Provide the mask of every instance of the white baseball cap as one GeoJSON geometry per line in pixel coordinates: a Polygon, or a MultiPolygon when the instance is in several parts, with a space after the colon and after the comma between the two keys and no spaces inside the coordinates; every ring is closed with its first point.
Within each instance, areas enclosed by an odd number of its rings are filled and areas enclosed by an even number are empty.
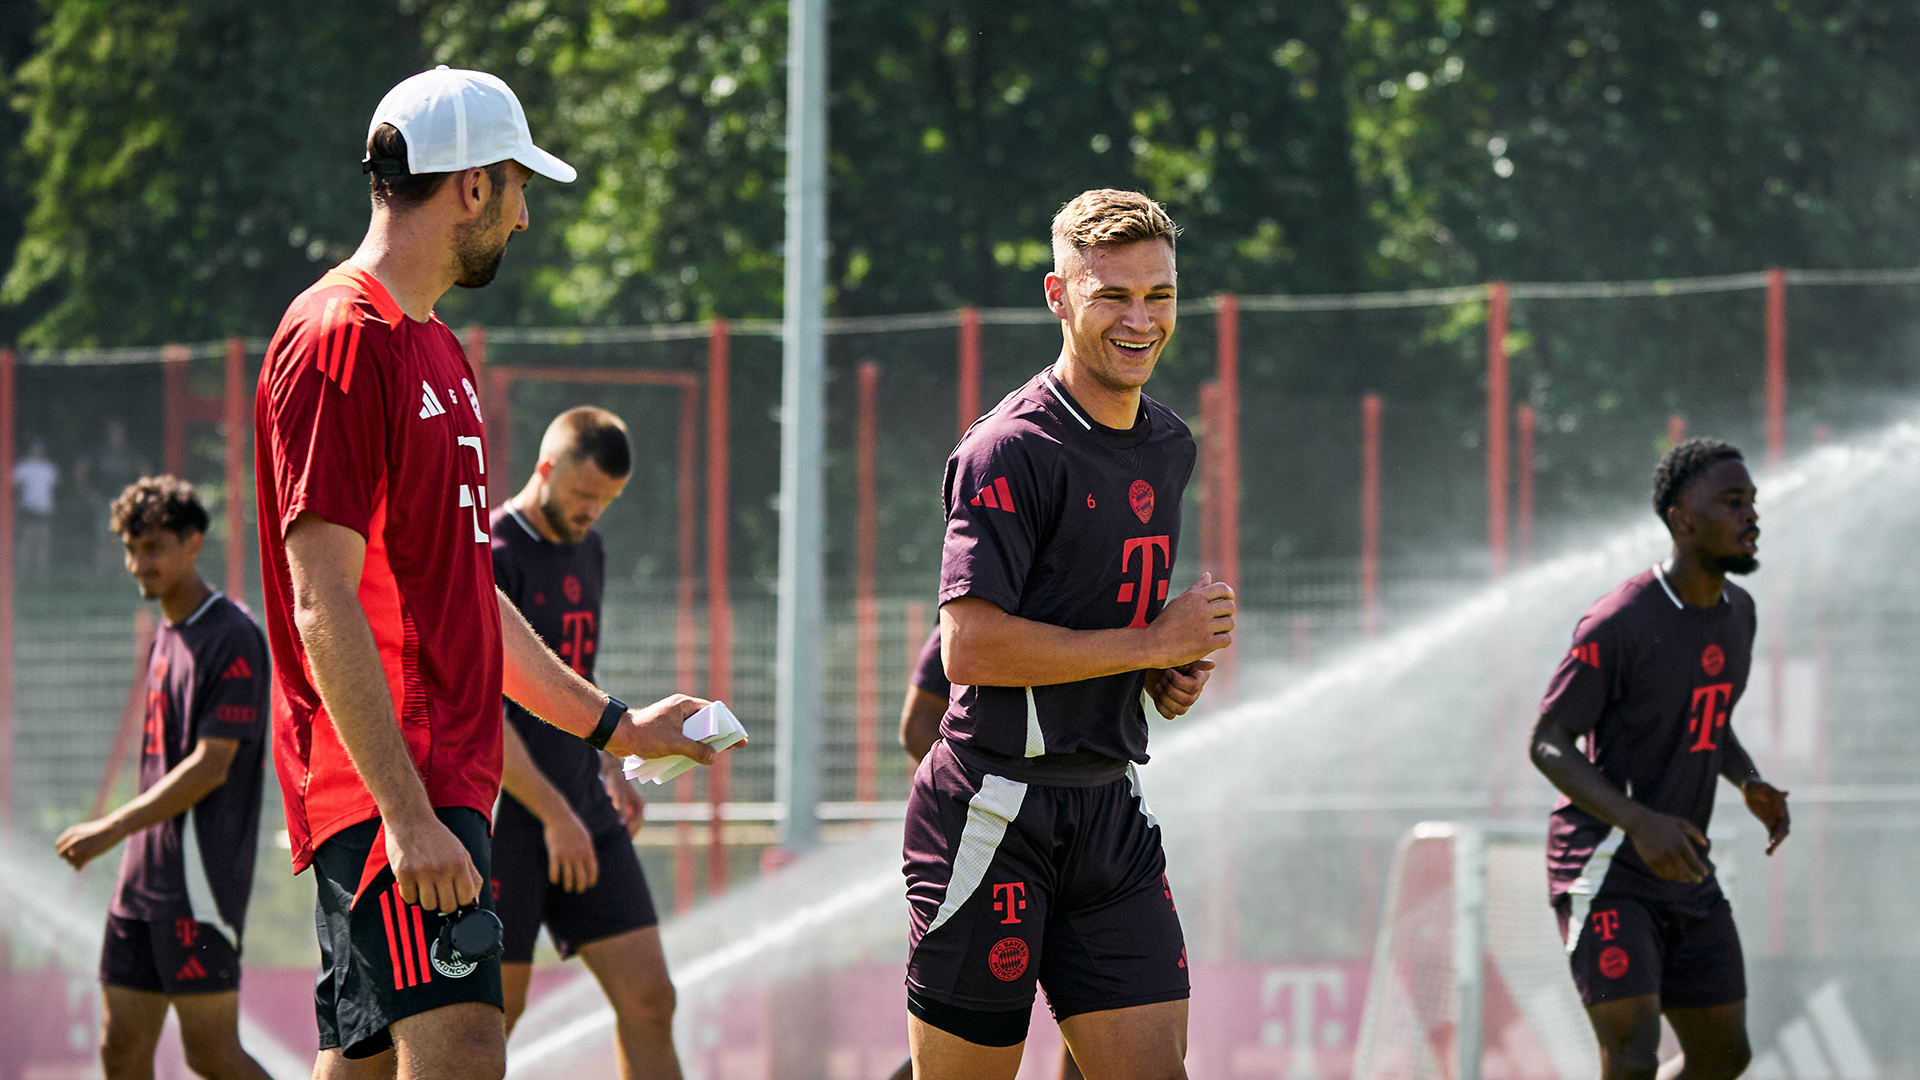
{"type": "Polygon", "coordinates": [[[407,171],[413,174],[454,172],[512,159],[538,174],[560,182],[572,182],[578,174],[572,166],[533,144],[522,106],[513,91],[499,77],[480,71],[450,68],[444,64],[405,79],[390,90],[378,105],[369,124],[368,137],[382,123],[393,125],[407,141],[407,171]]]}

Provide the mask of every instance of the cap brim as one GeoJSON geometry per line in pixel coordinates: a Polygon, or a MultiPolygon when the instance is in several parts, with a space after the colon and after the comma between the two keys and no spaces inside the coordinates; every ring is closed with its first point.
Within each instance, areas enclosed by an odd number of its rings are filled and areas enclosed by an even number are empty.
{"type": "Polygon", "coordinates": [[[578,173],[572,166],[548,152],[536,146],[530,146],[525,154],[516,154],[514,159],[537,174],[559,182],[570,183],[576,179],[578,173]]]}

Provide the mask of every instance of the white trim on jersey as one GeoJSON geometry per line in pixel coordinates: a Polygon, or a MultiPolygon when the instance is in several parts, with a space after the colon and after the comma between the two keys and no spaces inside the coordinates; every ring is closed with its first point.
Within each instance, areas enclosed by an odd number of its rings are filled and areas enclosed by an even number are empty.
{"type": "Polygon", "coordinates": [[[952,860],[952,874],[947,885],[941,906],[925,933],[930,935],[952,917],[982,883],[1009,824],[1017,818],[1029,785],[992,774],[982,776],[980,789],[969,802],[967,820],[952,860]]]}
{"type": "Polygon", "coordinates": [[[1062,405],[1085,429],[1090,431],[1092,427],[1091,423],[1076,410],[1056,383],[1050,371],[1043,374],[1043,378],[1051,392],[1062,405]]]}
{"type": "Polygon", "coordinates": [[[203,851],[197,841],[194,809],[190,808],[183,814],[182,837],[182,857],[185,885],[192,917],[198,921],[215,925],[223,932],[236,950],[240,947],[241,940],[239,932],[225,920],[219,908],[205,868],[203,851]]]}
{"type": "Polygon", "coordinates": [[[216,590],[191,614],[177,625],[184,627],[190,626],[202,616],[213,604],[224,596],[223,592],[216,590]]]}
{"type": "Polygon", "coordinates": [[[1026,739],[1023,756],[1029,758],[1043,756],[1046,752],[1044,736],[1037,713],[1037,704],[1032,686],[1025,688],[1027,707],[1026,739]]]}
{"type": "MultiPolygon", "coordinates": [[[[1676,608],[1684,609],[1685,605],[1670,586],[1666,578],[1665,563],[1654,565],[1651,569],[1652,573],[1676,608]]],[[[1720,597],[1720,601],[1725,601],[1726,595],[1724,585],[1720,597]]]]}

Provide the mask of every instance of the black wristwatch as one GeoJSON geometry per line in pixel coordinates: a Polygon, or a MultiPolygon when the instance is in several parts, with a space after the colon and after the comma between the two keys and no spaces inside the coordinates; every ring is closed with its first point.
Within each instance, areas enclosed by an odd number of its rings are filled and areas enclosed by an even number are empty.
{"type": "Polygon", "coordinates": [[[593,733],[585,738],[585,742],[597,751],[603,751],[628,709],[627,704],[615,697],[610,696],[593,733]]]}

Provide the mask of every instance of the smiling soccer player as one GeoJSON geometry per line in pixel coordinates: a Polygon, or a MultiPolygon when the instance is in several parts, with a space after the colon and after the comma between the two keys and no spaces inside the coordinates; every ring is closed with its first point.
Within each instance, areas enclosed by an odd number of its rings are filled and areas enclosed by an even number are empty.
{"type": "Polygon", "coordinates": [[[1588,609],[1550,685],[1530,745],[1534,763],[1566,797],[1551,817],[1548,850],[1550,891],[1564,934],[1570,934],[1572,972],[1601,1047],[1603,1080],[1653,1080],[1663,1012],[1681,1041],[1687,1080],[1732,1080],[1751,1058],[1744,1023],[1744,962],[1731,910],[1714,873],[1706,837],[1718,777],[1739,786],[1750,811],[1768,828],[1770,855],[1789,832],[1786,793],[1764,782],[1733,731],[1732,712],[1747,684],[1756,622],[1751,595],[1725,577],[1755,571],[1760,533],[1753,481],[1738,449],[1723,442],[1696,438],[1674,447],[1656,470],[1652,503],[1673,538],[1670,559],[1632,578],[1588,609]],[[1604,854],[1617,829],[1623,836],[1609,862],[1604,854]]]}
{"type": "Polygon", "coordinates": [[[915,775],[904,841],[911,921],[908,989],[914,1075],[923,1079],[1012,1077],[1018,1068],[1036,984],[1043,986],[1073,1056],[1090,1076],[1183,1078],[1189,978],[1157,823],[1145,806],[1134,764],[1147,762],[1146,695],[1165,717],[1181,715],[1198,699],[1212,665],[1205,657],[1231,643],[1235,602],[1229,586],[1206,579],[1169,602],[1181,498],[1196,460],[1195,440],[1175,413],[1140,393],[1176,325],[1175,225],[1155,202],[1138,193],[1095,189],[1069,202],[1053,220],[1054,271],[1045,277],[1045,299],[1064,329],[1060,356],[971,427],[949,459],[943,490],[948,519],[939,598],[945,671],[956,686],[937,741],[915,775]]]}

